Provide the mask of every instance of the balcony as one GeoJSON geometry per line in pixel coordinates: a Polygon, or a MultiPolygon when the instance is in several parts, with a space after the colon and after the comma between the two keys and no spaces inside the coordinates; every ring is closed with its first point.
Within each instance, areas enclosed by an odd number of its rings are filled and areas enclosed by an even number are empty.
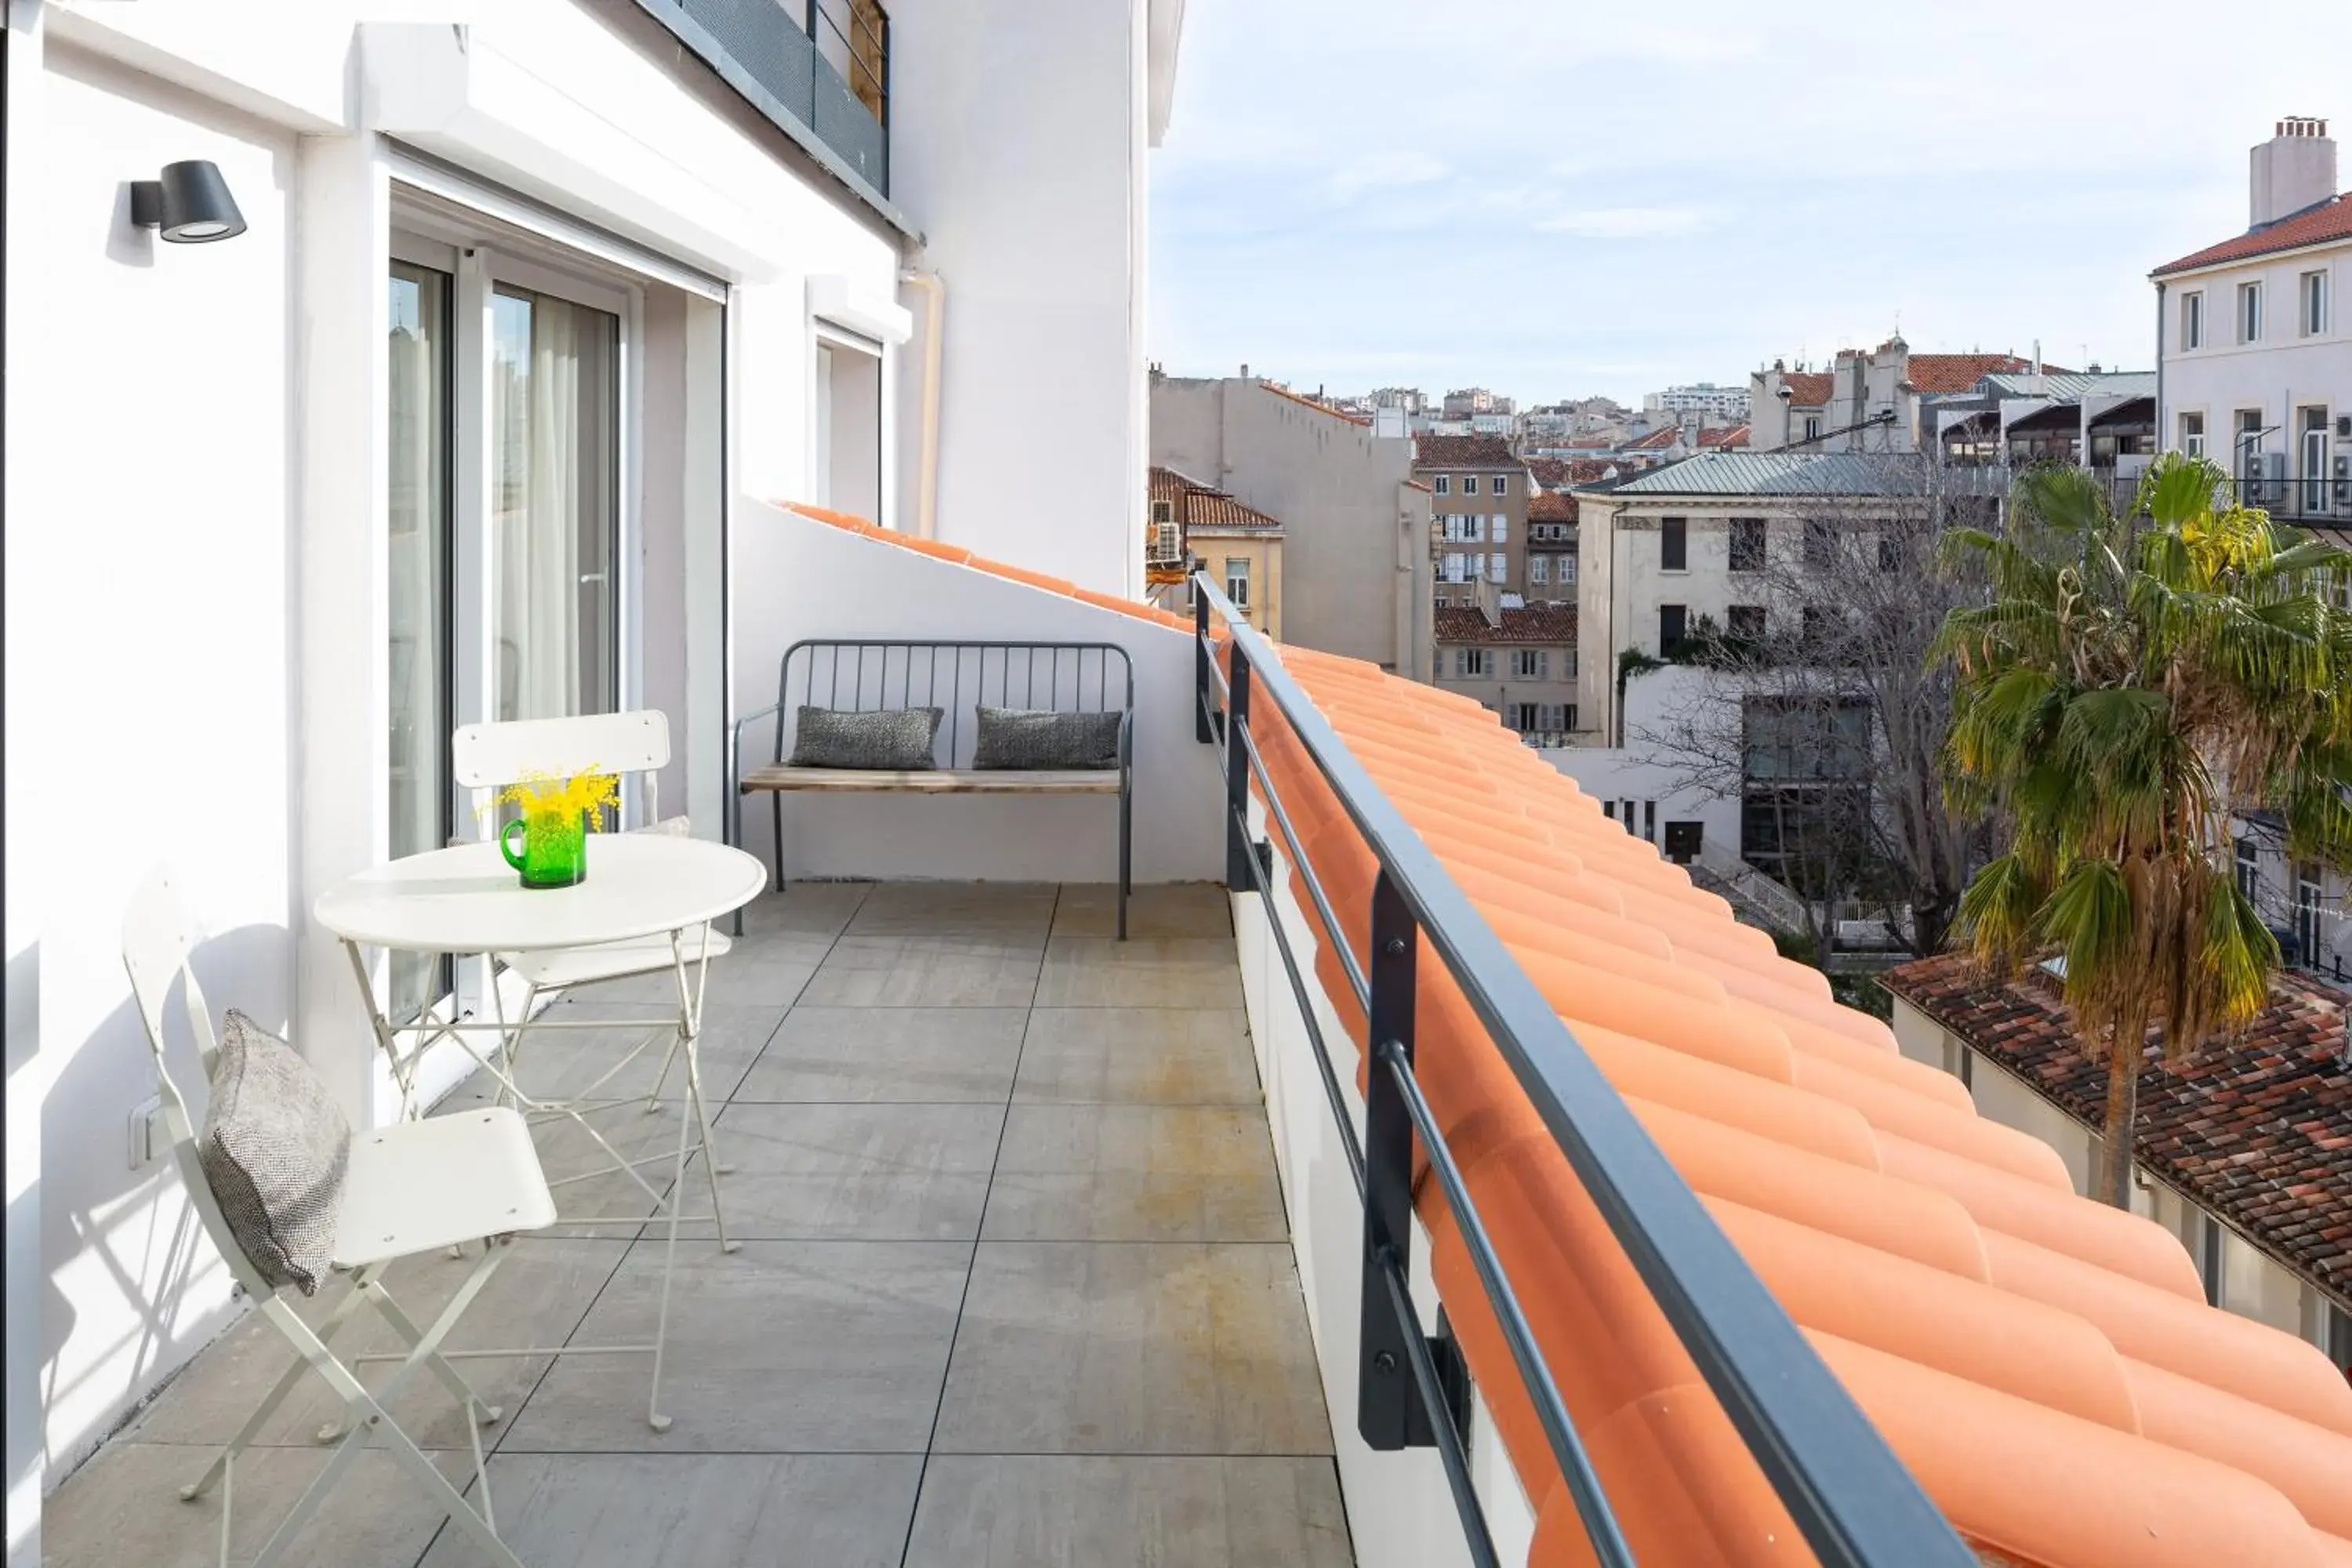
{"type": "MultiPolygon", "coordinates": [[[[2318,1352],[2175,1289],[2187,1256],[2139,1221],[2074,1196],[2051,1148],[1978,1117],[1958,1079],[1899,1054],[1885,1027],[1852,1012],[1467,700],[1258,636],[1204,576],[1187,621],[866,524],[745,508],[741,633],[754,646],[845,624],[903,636],[908,604],[979,637],[1088,632],[1134,657],[1139,833],[1133,941],[1112,941],[1109,890],[1057,868],[1106,861],[1106,823],[1079,802],[814,803],[788,843],[796,889],[754,905],[744,942],[714,967],[704,1049],[738,1253],[683,1247],[664,1401],[675,1426],[646,1430],[642,1365],[600,1361],[478,1363],[506,1417],[487,1434],[499,1529],[531,1564],[1164,1564],[1222,1568],[1756,1561],[1801,1550],[1836,1568],[1960,1568],[1984,1555],[2065,1564],[2308,1561],[2343,1504],[2326,1480],[2352,1409],[2318,1352]],[[2178,1420],[2228,1394],[2232,1426],[2178,1420]]],[[[209,1348],[49,1504],[50,1563],[210,1562],[217,1504],[171,1494],[281,1363],[249,1324],[209,1348]]],[[[656,1278],[650,1233],[526,1236],[463,1331],[492,1343],[610,1342],[646,1334],[656,1278]]],[[[317,1561],[454,1565],[469,1560],[413,1483],[373,1455],[299,1545],[317,1561]]],[[[260,1532],[324,1461],[312,1436],[329,1411],[307,1387],[241,1470],[239,1520],[260,1532]]],[[[428,1385],[394,1405],[457,1474],[470,1470],[456,1407],[428,1385]]],[[[624,1155],[676,1145],[677,1102],[614,1116],[624,1155]]],[[[618,1176],[583,1185],[569,1209],[636,1224],[645,1198],[618,1176]]],[[[577,1142],[550,1134],[541,1152],[555,1179],[587,1168],[577,1142]]],[[[420,1258],[408,1294],[447,1292],[457,1268],[420,1258]]]]}
{"type": "Polygon", "coordinates": [[[637,4],[773,123],[855,191],[887,212],[889,187],[889,17],[878,0],[636,0],[637,4]]]}

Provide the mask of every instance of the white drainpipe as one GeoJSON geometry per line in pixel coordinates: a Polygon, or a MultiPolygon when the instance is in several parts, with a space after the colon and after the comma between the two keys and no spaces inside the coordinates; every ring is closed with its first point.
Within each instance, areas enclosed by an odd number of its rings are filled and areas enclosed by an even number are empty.
{"type": "Polygon", "coordinates": [[[920,427],[916,535],[924,539],[935,539],[940,448],[940,402],[943,352],[942,330],[945,291],[944,281],[935,273],[908,269],[900,274],[900,282],[924,294],[924,356],[920,409],[920,427]]]}

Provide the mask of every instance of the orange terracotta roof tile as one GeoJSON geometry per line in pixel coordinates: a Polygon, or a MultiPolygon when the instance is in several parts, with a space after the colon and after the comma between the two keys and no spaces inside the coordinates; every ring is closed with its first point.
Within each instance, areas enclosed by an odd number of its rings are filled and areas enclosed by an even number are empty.
{"type": "Polygon", "coordinates": [[[1529,522],[1574,522],[1578,521],[1578,504],[1573,496],[1555,490],[1546,490],[1529,498],[1527,514],[1529,522]]]}
{"type": "Polygon", "coordinates": [[[1702,429],[1698,436],[1698,446],[1703,450],[1744,448],[1750,444],[1750,426],[1745,422],[1735,426],[1702,429]]]}
{"type": "Polygon", "coordinates": [[[1790,391],[1790,405],[1794,407],[1824,407],[1831,398],[1833,379],[1830,373],[1784,372],[1781,377],[1782,383],[1790,391]]]}
{"type": "Polygon", "coordinates": [[[1449,436],[1425,435],[1415,437],[1415,470],[1515,468],[1522,466],[1511,452],[1508,441],[1501,436],[1449,436]]]}
{"type": "MultiPolygon", "coordinates": [[[[1970,391],[1985,374],[2029,372],[2033,368],[2032,360],[2009,353],[1967,353],[1961,354],[1912,353],[1906,361],[1906,381],[1920,393],[1954,394],[1970,391]]],[[[2044,372],[2056,372],[2057,367],[2044,364],[2044,372]]]]}
{"type": "Polygon", "coordinates": [[[1279,383],[1269,381],[1262,381],[1258,384],[1267,391],[1315,411],[1359,426],[1369,426],[1372,422],[1370,417],[1354,414],[1317,398],[1297,392],[1279,383]]]}
{"type": "Polygon", "coordinates": [[[2352,192],[2347,192],[2270,224],[2208,247],[2155,268],[2151,276],[2161,277],[2186,270],[2258,257],[2304,246],[2352,238],[2352,192]]]}
{"type": "Polygon", "coordinates": [[[1622,449],[1628,451],[1654,451],[1669,449],[1680,440],[1681,432],[1677,426],[1665,426],[1643,436],[1625,445],[1622,449]]]}
{"type": "Polygon", "coordinates": [[[1284,526],[1279,520],[1244,504],[1227,493],[1166,467],[1154,467],[1149,470],[1150,497],[1153,501],[1169,500],[1175,509],[1175,520],[1186,528],[1234,529],[1280,531],[1284,526]]]}
{"type": "MultiPolygon", "coordinates": [[[[1835,1006],[1820,973],[1794,963],[1518,742],[1470,698],[1396,679],[1362,661],[1286,647],[1278,656],[1370,774],[1448,869],[1928,1494],[1986,1562],[2046,1568],[2200,1568],[2216,1562],[2312,1568],[2352,1560],[2352,1390],[2313,1346],[2205,1303],[2185,1252],[2153,1223],[2074,1195],[2053,1150],[1979,1116],[1958,1079],[1898,1054],[1884,1023],[1835,1006]]],[[[1791,1524],[1450,975],[1424,946],[1417,985],[1417,1073],[1638,1557],[1667,1563],[1801,1562],[1791,1524]]],[[[1532,1564],[1588,1562],[1579,1523],[1441,1192],[1424,1181],[1415,1187],[1440,1292],[1538,1520],[1532,1564]]],[[[1262,755],[1360,963],[1367,956],[1373,866],[1360,837],[1270,702],[1252,713],[1262,755]]],[[[1364,1026],[1329,940],[1312,963],[1360,1054],[1364,1026]]],[[[1063,592],[1190,633],[1184,618],[1097,595],[1063,592]]],[[[974,560],[971,565],[1042,586],[1056,580],[974,560]]]]}
{"type": "Polygon", "coordinates": [[[1446,607],[1434,610],[1435,641],[1440,644],[1515,644],[1575,647],[1577,635],[1577,605],[1562,603],[1499,608],[1499,624],[1489,623],[1483,612],[1475,607],[1446,607]]]}

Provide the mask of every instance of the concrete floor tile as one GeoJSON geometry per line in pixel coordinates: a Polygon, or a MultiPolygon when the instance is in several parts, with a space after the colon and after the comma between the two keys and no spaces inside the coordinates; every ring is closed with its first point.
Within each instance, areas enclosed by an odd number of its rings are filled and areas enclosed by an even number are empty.
{"type": "MultiPolygon", "coordinates": [[[[676,1425],[658,1436],[646,1424],[648,1364],[641,1357],[600,1356],[568,1359],[549,1373],[501,1441],[505,1452],[921,1452],[935,1413],[971,1249],[966,1243],[747,1242],[736,1255],[680,1245],[660,1406],[676,1425]]],[[[664,1246],[650,1239],[635,1246],[574,1337],[580,1343],[649,1341],[656,1328],[664,1246]]]]}
{"type": "Polygon", "coordinates": [[[978,938],[919,938],[851,936],[842,939],[801,994],[802,1004],[821,1006],[892,1006],[1026,1007],[1034,995],[1042,950],[978,938]]]}
{"type": "Polygon", "coordinates": [[[1256,1108],[1207,1106],[1017,1105],[1009,1112],[982,1234],[987,1240],[1286,1242],[1288,1230],[1264,1112],[1256,1108]]]}
{"type": "Polygon", "coordinates": [[[1023,1008],[886,1007],[829,1007],[804,1005],[793,1009],[734,1092],[738,1102],[963,1102],[1002,1104],[1010,1092],[1029,1015],[1023,1008]]]}
{"type": "MultiPolygon", "coordinates": [[[[730,1237],[740,1239],[864,1239],[895,1241],[969,1241],[978,1234],[1005,1111],[1002,1105],[737,1103],[721,1113],[713,1136],[733,1173],[719,1182],[730,1237]]],[[[695,1223],[681,1233],[699,1237],[713,1234],[709,1226],[695,1223]]],[[[687,1191],[696,1193],[698,1177],[690,1171],[687,1191]]]]}
{"type": "Polygon", "coordinates": [[[926,1469],[904,1568],[1349,1568],[1354,1561],[1335,1467],[1329,1459],[1285,1458],[1001,1457],[938,1455],[926,1469]]]}
{"type": "Polygon", "coordinates": [[[1135,938],[1124,942],[1096,938],[1055,937],[1049,943],[1034,995],[1034,1006],[1238,1008],[1243,1004],[1236,950],[1232,938],[1135,938]]]}
{"type": "Polygon", "coordinates": [[[1331,1450],[1323,1397],[1291,1250],[1285,1245],[982,1243],[978,1248],[933,1445],[940,1453],[1328,1454],[1331,1450]]]}
{"type": "MultiPolygon", "coordinates": [[[[1231,893],[1219,883],[1180,883],[1139,886],[1129,890],[1128,915],[1129,938],[1232,938],[1231,893]]],[[[1055,907],[1052,935],[1113,939],[1117,933],[1118,890],[1115,883],[1065,885],[1055,907]]]]}
{"type": "Polygon", "coordinates": [[[1098,1102],[1264,1105],[1244,1014],[1237,1009],[1144,1008],[1039,1008],[1031,1012],[1013,1097],[1019,1102],[1098,1102]]]}

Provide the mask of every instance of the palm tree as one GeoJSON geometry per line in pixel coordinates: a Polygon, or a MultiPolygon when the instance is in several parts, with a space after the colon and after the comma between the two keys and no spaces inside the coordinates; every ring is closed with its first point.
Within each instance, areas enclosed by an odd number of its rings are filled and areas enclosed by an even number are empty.
{"type": "Polygon", "coordinates": [[[2231,876],[2231,813],[2266,808],[2283,819],[2290,856],[2352,868],[2352,617],[2328,603],[2329,574],[2352,570],[2352,554],[2228,501],[2227,474],[2211,461],[2167,454],[2143,478],[2128,516],[2115,515],[2105,485],[2082,468],[2035,469],[2018,480],[2005,531],[1948,530],[1942,544],[1948,563],[1984,574],[1990,600],[1949,613],[1930,658],[1952,661],[1958,677],[1945,770],[1948,800],[1964,814],[1990,810],[2011,832],[2010,849],[1977,872],[1962,898],[1956,931],[1979,958],[2006,973],[2039,960],[2058,974],[2084,1049],[2108,1066],[2104,1147],[2094,1190],[2116,1206],[2128,1206],[2137,1086],[2150,1028],[2172,1060],[2228,1035],[2261,1010],[2280,956],[2277,942],[2231,876]]]}

